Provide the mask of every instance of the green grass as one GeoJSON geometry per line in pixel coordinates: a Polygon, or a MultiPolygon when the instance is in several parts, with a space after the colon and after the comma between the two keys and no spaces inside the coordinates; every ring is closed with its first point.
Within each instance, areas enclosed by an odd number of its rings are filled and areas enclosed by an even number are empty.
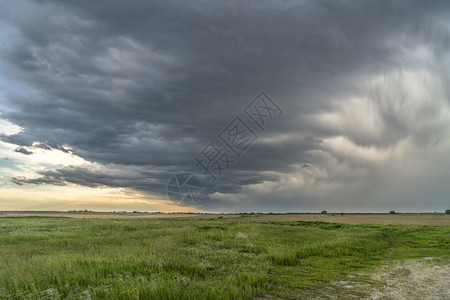
{"type": "MultiPolygon", "coordinates": [[[[301,299],[315,297],[325,298],[332,295],[342,299],[365,296],[365,290],[346,290],[332,283],[341,280],[345,280],[353,273],[363,274],[388,260],[424,257],[447,257],[450,252],[450,227],[373,225],[350,225],[313,222],[242,223],[223,220],[183,220],[165,219],[155,220],[145,219],[127,220],[48,218],[24,217],[20,218],[0,218],[0,299],[221,299],[290,298],[301,299]]],[[[360,280],[369,280],[363,276],[360,280]]]]}

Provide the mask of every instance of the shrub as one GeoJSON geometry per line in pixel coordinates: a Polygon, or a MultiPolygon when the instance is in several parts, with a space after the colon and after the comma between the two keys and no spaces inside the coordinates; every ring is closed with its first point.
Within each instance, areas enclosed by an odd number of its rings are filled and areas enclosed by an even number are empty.
{"type": "Polygon", "coordinates": [[[391,214],[396,214],[396,212],[392,210],[388,213],[391,214]]]}
{"type": "Polygon", "coordinates": [[[450,209],[447,209],[445,212],[445,214],[450,215],[450,209]]]}

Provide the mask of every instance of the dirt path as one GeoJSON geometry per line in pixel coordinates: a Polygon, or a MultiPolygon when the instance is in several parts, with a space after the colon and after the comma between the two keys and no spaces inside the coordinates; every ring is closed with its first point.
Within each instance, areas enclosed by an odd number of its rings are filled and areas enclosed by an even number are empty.
{"type": "Polygon", "coordinates": [[[373,288],[371,299],[375,300],[388,299],[409,299],[407,300],[424,299],[433,300],[441,299],[450,300],[450,265],[448,261],[445,262],[441,259],[425,258],[421,259],[408,260],[400,262],[396,262],[391,265],[387,265],[382,267],[379,272],[373,275],[372,279],[381,284],[380,287],[373,288]]]}
{"type": "MultiPolygon", "coordinates": [[[[420,259],[412,259],[401,261],[395,261],[378,268],[370,277],[369,282],[362,283],[357,279],[361,276],[351,276],[355,280],[337,282],[336,284],[347,289],[350,295],[357,294],[357,292],[365,291],[370,295],[365,298],[349,296],[349,299],[384,300],[450,300],[450,260],[441,258],[422,258],[420,259]]],[[[337,296],[336,299],[341,299],[337,296]]]]}

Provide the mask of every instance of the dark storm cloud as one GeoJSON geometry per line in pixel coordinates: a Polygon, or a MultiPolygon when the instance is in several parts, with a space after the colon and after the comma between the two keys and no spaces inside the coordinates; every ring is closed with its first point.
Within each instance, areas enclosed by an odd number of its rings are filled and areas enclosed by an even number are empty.
{"type": "Polygon", "coordinates": [[[18,185],[30,184],[34,184],[38,185],[43,184],[49,184],[53,185],[62,186],[66,185],[62,180],[58,180],[54,178],[48,177],[32,178],[20,177],[15,177],[11,178],[11,182],[12,182],[18,185]]]}
{"type": "Polygon", "coordinates": [[[80,185],[94,188],[115,187],[127,187],[162,195],[167,191],[162,187],[168,179],[166,170],[157,170],[156,168],[150,171],[139,167],[124,169],[120,166],[113,166],[109,165],[104,167],[89,167],[85,166],[79,167],[71,166],[59,169],[41,170],[37,172],[42,177],[34,178],[28,178],[21,176],[11,178],[12,182],[19,185],[30,184],[47,184],[63,186],[66,185],[80,185]]]}
{"type": "Polygon", "coordinates": [[[20,147],[21,148],[17,148],[16,147],[15,152],[23,153],[21,154],[30,155],[34,153],[32,151],[28,151],[27,149],[20,147]]]}
{"type": "Polygon", "coordinates": [[[252,178],[247,179],[240,182],[240,185],[244,185],[259,184],[264,182],[265,181],[261,178],[256,177],[252,177],[252,178]]]}
{"type": "MultiPolygon", "coordinates": [[[[2,55],[10,75],[33,88],[35,92],[28,97],[8,99],[14,110],[1,115],[24,128],[24,132],[3,138],[7,142],[26,147],[38,141],[38,146],[70,152],[101,165],[114,165],[120,170],[140,166],[148,170],[158,169],[159,174],[147,173],[141,169],[124,178],[114,174],[95,173],[81,166],[42,171],[39,179],[13,178],[15,183],[58,184],[70,183],[91,186],[132,187],[160,190],[168,175],[192,169],[193,158],[261,90],[267,91],[285,111],[285,115],[269,126],[266,133],[258,132],[261,136],[217,186],[217,191],[242,192],[242,186],[260,186],[294,170],[298,165],[311,171],[316,166],[331,164],[311,154],[312,150],[326,151],[321,140],[343,134],[357,145],[383,147],[393,145],[411,133],[412,114],[401,117],[387,104],[373,109],[380,114],[383,131],[380,136],[363,133],[355,129],[325,126],[310,116],[335,111],[332,101],[365,91],[359,80],[397,70],[414,70],[417,66],[404,58],[396,42],[407,48],[421,43],[430,46],[435,55],[445,55],[450,40],[448,32],[442,25],[450,10],[446,1],[434,1],[430,6],[418,1],[244,1],[132,1],[50,1],[25,1],[19,13],[8,13],[6,9],[0,16],[19,30],[20,34],[2,55]]],[[[412,133],[418,143],[428,144],[439,138],[438,125],[423,126],[412,133]]],[[[382,97],[374,92],[373,99],[382,97]]]]}

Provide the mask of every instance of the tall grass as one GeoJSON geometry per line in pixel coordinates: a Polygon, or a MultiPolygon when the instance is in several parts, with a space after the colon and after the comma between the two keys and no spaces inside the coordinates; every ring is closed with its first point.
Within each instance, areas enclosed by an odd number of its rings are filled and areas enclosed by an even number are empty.
{"type": "Polygon", "coordinates": [[[290,298],[326,297],[335,294],[344,299],[349,296],[347,291],[341,290],[332,283],[337,280],[343,280],[350,274],[367,270],[389,258],[448,255],[450,232],[449,227],[352,225],[298,222],[272,223],[268,224],[231,222],[224,220],[121,220],[99,219],[37,218],[0,218],[0,299],[249,299],[269,297],[290,298]]]}

